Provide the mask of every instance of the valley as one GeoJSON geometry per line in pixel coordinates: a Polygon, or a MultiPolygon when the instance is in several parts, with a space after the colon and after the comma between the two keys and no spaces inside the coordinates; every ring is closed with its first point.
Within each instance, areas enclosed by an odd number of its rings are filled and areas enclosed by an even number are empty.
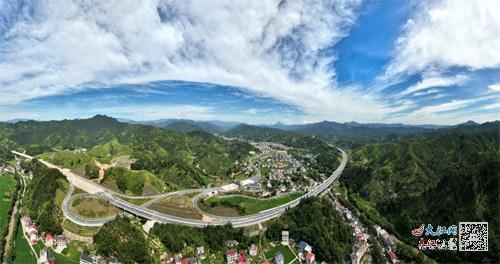
{"type": "MultiPolygon", "coordinates": [[[[448,258],[463,259],[462,255],[442,255],[415,251],[416,240],[405,231],[423,222],[439,219],[444,213],[435,207],[430,215],[427,206],[437,206],[433,201],[418,197],[443,193],[443,181],[451,181],[438,162],[452,164],[450,168],[464,166],[476,172],[470,176],[457,176],[461,181],[473,177],[484,177],[481,182],[471,178],[476,189],[463,191],[477,194],[476,207],[470,207],[468,216],[450,204],[449,219],[440,223],[451,224],[459,218],[486,219],[493,224],[499,219],[485,209],[499,203],[491,194],[499,182],[488,176],[494,174],[497,139],[494,134],[499,124],[485,124],[474,128],[460,127],[410,135],[396,141],[363,145],[345,152],[314,136],[264,127],[237,126],[221,135],[214,135],[196,129],[179,133],[172,130],[117,122],[107,117],[97,116],[87,120],[66,121],[65,129],[74,128],[74,133],[88,136],[88,144],[69,146],[70,136],[59,135],[54,146],[47,145],[54,137],[28,136],[23,124],[13,125],[23,137],[9,130],[13,150],[1,155],[12,158],[5,168],[18,170],[28,185],[19,212],[36,224],[39,233],[61,234],[100,247],[94,254],[137,257],[138,252],[123,252],[108,245],[108,237],[116,237],[115,233],[104,233],[110,228],[118,232],[137,232],[159,240],[153,248],[193,255],[193,251],[174,243],[171,236],[176,236],[187,245],[206,244],[216,262],[224,257],[221,250],[235,247],[222,245],[233,238],[245,247],[258,245],[263,254],[248,257],[254,260],[274,259],[280,251],[291,262],[297,261],[300,251],[287,247],[262,245],[262,241],[279,241],[283,229],[314,246],[316,257],[338,261],[347,259],[351,252],[363,252],[363,259],[389,260],[393,255],[402,260],[431,262],[448,258]],[[313,206],[309,214],[314,215],[319,209],[329,213],[327,219],[337,219],[336,228],[343,231],[324,231],[343,243],[331,248],[296,226],[297,223],[318,222],[302,215],[305,206],[313,206]],[[195,242],[182,235],[185,231],[193,236],[211,236],[204,233],[213,228],[227,228],[228,223],[233,231],[215,246],[205,238],[195,242]],[[324,207],[332,202],[348,209],[350,215],[356,214],[362,228],[348,229],[345,211],[330,212],[324,207]],[[387,248],[374,230],[378,225],[394,237],[397,248],[387,248]],[[150,135],[168,137],[156,142],[131,132],[142,131],[150,135]],[[101,119],[106,119],[99,129],[89,129],[101,119]],[[370,244],[378,247],[377,251],[364,249],[370,244]],[[177,232],[166,237],[164,229],[177,232]],[[450,213],[453,207],[458,213],[450,213]],[[253,239],[256,234],[260,241],[253,239]],[[479,153],[476,159],[470,158],[479,153]]],[[[65,264],[75,256],[55,252],[55,247],[47,251],[65,264]]],[[[56,129],[56,125],[26,121],[34,129],[56,129]]],[[[43,246],[36,244],[36,258],[40,258],[43,246]]],[[[155,261],[167,255],[149,254],[155,261]]],[[[499,230],[492,226],[490,236],[495,237],[499,230]]],[[[137,246],[149,251],[152,246],[137,246]]],[[[20,254],[21,258],[29,259],[30,255],[20,254]]],[[[451,200],[461,202],[456,195],[451,200]]],[[[493,239],[491,247],[498,247],[493,239]]],[[[467,207],[467,199],[462,206],[467,207]]]]}

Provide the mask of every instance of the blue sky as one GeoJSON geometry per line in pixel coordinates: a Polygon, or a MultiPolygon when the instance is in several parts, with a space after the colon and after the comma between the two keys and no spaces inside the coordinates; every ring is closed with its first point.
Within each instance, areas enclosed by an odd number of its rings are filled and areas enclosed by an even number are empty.
{"type": "Polygon", "coordinates": [[[115,0],[105,1],[49,0],[42,3],[32,0],[7,0],[0,2],[0,120],[31,118],[40,120],[89,117],[99,113],[117,117],[144,120],[167,118],[238,121],[253,123],[303,123],[320,121],[397,122],[413,124],[453,124],[472,120],[483,122],[498,119],[500,112],[500,3],[495,0],[474,1],[458,0],[423,1],[227,1],[115,0]]]}

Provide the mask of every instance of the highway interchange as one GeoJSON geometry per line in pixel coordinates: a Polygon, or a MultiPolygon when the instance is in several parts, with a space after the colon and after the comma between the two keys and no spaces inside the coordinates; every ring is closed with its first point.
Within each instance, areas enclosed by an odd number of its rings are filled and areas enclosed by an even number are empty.
{"type": "MultiPolygon", "coordinates": [[[[347,155],[344,150],[337,148],[342,156],[342,161],[338,168],[324,181],[302,196],[285,204],[255,214],[235,217],[226,217],[210,215],[209,220],[204,220],[185,218],[164,214],[147,208],[143,205],[136,205],[126,201],[118,197],[123,195],[114,192],[71,172],[70,170],[61,168],[42,160],[39,160],[48,167],[60,170],[63,175],[65,175],[70,183],[70,188],[63,202],[62,206],[65,217],[78,224],[84,226],[99,226],[111,220],[115,217],[110,217],[102,219],[94,220],[83,219],[72,213],[69,209],[71,202],[74,198],[71,196],[74,186],[79,188],[91,195],[98,196],[109,201],[115,206],[123,210],[132,214],[155,222],[166,223],[179,224],[196,227],[203,227],[209,225],[223,225],[230,223],[235,227],[244,227],[259,224],[279,216],[289,208],[298,205],[301,199],[318,195],[330,187],[333,182],[342,174],[347,162],[347,155]]],[[[153,196],[154,200],[158,200],[171,195],[193,193],[198,192],[207,193],[217,191],[223,191],[218,187],[213,188],[184,190],[153,196]]],[[[32,159],[33,157],[26,154],[15,151],[10,151],[14,154],[22,158],[32,159]]],[[[148,205],[153,202],[152,200],[148,205]]]]}

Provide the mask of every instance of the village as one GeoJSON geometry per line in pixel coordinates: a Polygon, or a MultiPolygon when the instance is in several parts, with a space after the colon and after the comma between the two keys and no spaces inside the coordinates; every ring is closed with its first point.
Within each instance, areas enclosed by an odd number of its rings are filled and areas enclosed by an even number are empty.
{"type": "MultiPolygon", "coordinates": [[[[238,250],[239,242],[235,240],[229,240],[224,243],[228,249],[224,253],[226,264],[248,264],[252,263],[271,264],[281,264],[296,263],[313,264],[318,263],[315,259],[312,246],[304,241],[300,241],[297,245],[291,238],[288,230],[284,230],[280,233],[282,234],[281,241],[275,242],[270,242],[270,248],[277,249],[273,255],[265,254],[270,252],[262,252],[256,244],[253,242],[247,250],[241,249],[238,250]],[[270,256],[261,262],[255,262],[255,257],[260,254],[263,256],[270,256]]],[[[162,255],[160,259],[162,264],[185,264],[208,263],[203,261],[206,259],[204,247],[200,246],[196,248],[196,257],[183,258],[181,254],[175,254],[167,252],[162,255]]]]}
{"type": "Polygon", "coordinates": [[[306,192],[316,184],[314,180],[304,175],[308,170],[308,164],[296,156],[304,155],[304,157],[310,158],[309,154],[302,153],[297,150],[281,144],[270,142],[259,142],[254,145],[261,152],[257,154],[252,151],[253,156],[247,160],[241,163],[237,162],[241,169],[241,177],[249,177],[241,180],[235,180],[235,182],[242,190],[258,192],[261,197],[275,196],[280,194],[294,192],[306,192]],[[300,153],[300,155],[292,155],[290,151],[295,151],[295,153],[300,153]]]}
{"type": "MultiPolygon", "coordinates": [[[[65,234],[56,235],[46,232],[39,233],[39,229],[37,228],[36,224],[31,221],[30,217],[24,215],[21,219],[21,223],[23,234],[29,243],[31,248],[42,243],[43,247],[40,249],[38,259],[38,264],[56,264],[56,257],[50,253],[50,249],[59,254],[61,254],[68,246],[71,240],[65,234]]],[[[80,264],[117,264],[119,263],[114,256],[105,257],[83,253],[80,256],[80,264]]]]}
{"type": "MultiPolygon", "coordinates": [[[[367,255],[371,253],[369,248],[373,246],[368,243],[370,236],[367,226],[366,228],[357,216],[346,207],[341,204],[335,197],[332,202],[336,209],[344,218],[349,224],[351,228],[354,241],[352,252],[350,256],[351,264],[371,263],[367,255]]],[[[396,254],[397,248],[395,241],[390,236],[386,230],[377,225],[375,225],[377,235],[376,237],[377,241],[383,245],[383,251],[386,255],[388,261],[393,264],[397,264],[401,263],[396,254]]]]}

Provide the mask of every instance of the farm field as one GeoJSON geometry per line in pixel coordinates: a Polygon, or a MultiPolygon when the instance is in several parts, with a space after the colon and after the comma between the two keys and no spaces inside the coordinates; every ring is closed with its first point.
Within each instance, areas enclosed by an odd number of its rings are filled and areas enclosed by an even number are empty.
{"type": "Polygon", "coordinates": [[[28,243],[24,237],[22,233],[22,228],[21,223],[18,223],[17,231],[15,239],[15,257],[13,261],[14,264],[34,264],[36,263],[36,259],[33,252],[32,252],[28,243]]]}
{"type": "Polygon", "coordinates": [[[15,179],[13,177],[10,173],[6,173],[0,176],[0,234],[8,227],[8,212],[12,206],[11,201],[11,197],[15,195],[16,183],[15,179]]]}
{"type": "Polygon", "coordinates": [[[227,207],[236,209],[242,214],[252,214],[256,213],[278,206],[282,205],[291,201],[301,196],[301,193],[293,193],[288,195],[277,198],[271,199],[262,200],[248,197],[240,196],[214,197],[210,197],[206,199],[202,202],[205,206],[214,208],[219,207],[227,207]]]}

